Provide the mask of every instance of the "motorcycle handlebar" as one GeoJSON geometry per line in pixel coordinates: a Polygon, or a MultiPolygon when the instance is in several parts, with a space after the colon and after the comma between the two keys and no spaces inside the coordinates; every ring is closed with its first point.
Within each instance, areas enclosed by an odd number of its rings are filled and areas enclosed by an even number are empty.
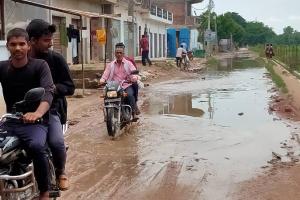
{"type": "MultiPolygon", "coordinates": [[[[18,121],[23,122],[23,115],[24,114],[20,113],[13,114],[8,113],[2,116],[0,121],[4,121],[2,120],[6,119],[10,120],[9,119],[18,121]]],[[[43,123],[43,118],[40,118],[36,120],[35,123],[35,124],[39,124],[43,123]]]]}

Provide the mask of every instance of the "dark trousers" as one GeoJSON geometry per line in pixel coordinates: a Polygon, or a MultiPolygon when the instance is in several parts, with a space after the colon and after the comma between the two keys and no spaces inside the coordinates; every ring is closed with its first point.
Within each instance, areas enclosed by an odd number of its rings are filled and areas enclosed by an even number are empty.
{"type": "Polygon", "coordinates": [[[134,89],[132,85],[130,86],[127,88],[126,87],[126,91],[128,95],[127,100],[128,98],[128,102],[131,107],[133,112],[135,112],[136,108],[136,102],[134,94],[134,89]]]}
{"type": "Polygon", "coordinates": [[[138,82],[134,83],[133,82],[132,87],[134,91],[134,94],[135,100],[137,103],[138,99],[138,93],[139,87],[137,83],[138,82]]]}
{"type": "Polygon", "coordinates": [[[25,147],[27,152],[31,157],[33,161],[34,169],[34,174],[38,184],[38,188],[40,192],[44,192],[49,191],[50,182],[49,177],[49,165],[47,157],[46,146],[47,133],[48,129],[47,126],[39,124],[10,124],[5,126],[5,129],[12,133],[14,135],[20,138],[25,147]]]}
{"type": "Polygon", "coordinates": [[[181,68],[182,60],[182,58],[180,57],[176,57],[176,63],[177,67],[181,68]]]}
{"type": "Polygon", "coordinates": [[[146,65],[146,60],[150,66],[151,64],[152,66],[152,63],[149,58],[149,50],[143,50],[142,53],[142,63],[145,67],[146,65]]]}
{"type": "Polygon", "coordinates": [[[56,111],[51,110],[49,117],[49,125],[47,138],[48,144],[52,153],[53,159],[53,163],[56,170],[56,174],[57,178],[64,173],[65,169],[66,157],[66,150],[62,128],[62,124],[61,124],[59,116],[56,111]]]}

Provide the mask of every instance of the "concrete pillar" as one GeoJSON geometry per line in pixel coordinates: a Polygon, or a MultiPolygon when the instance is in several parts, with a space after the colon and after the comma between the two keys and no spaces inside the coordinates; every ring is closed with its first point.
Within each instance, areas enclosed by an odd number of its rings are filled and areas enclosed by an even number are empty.
{"type": "MultiPolygon", "coordinates": [[[[73,64],[72,57],[72,46],[71,42],[68,42],[68,46],[66,54],[67,55],[66,57],[67,63],[69,63],[73,64]]],[[[66,26],[68,27],[71,22],[72,17],[70,15],[66,15],[66,26]]]]}

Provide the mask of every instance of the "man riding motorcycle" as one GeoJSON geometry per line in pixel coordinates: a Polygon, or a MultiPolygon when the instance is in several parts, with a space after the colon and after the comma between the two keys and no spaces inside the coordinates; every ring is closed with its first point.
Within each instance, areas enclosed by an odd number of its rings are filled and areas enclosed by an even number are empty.
{"type": "Polygon", "coordinates": [[[133,119],[138,113],[139,115],[138,111],[135,98],[133,85],[131,84],[137,82],[138,77],[136,76],[138,75],[131,75],[131,72],[136,70],[135,66],[129,61],[124,58],[124,46],[119,45],[115,45],[115,55],[116,59],[110,63],[109,63],[104,72],[100,80],[100,85],[103,85],[105,82],[110,81],[117,81],[127,93],[128,95],[129,106],[130,105],[133,111],[133,119]]]}
{"type": "Polygon", "coordinates": [[[67,190],[69,186],[69,182],[65,173],[66,155],[66,150],[62,128],[62,124],[66,124],[67,112],[67,102],[65,96],[74,94],[75,86],[71,77],[69,69],[67,63],[62,55],[56,52],[51,50],[53,35],[56,30],[55,26],[51,25],[47,22],[41,19],[33,19],[29,24],[26,29],[30,38],[31,46],[30,56],[34,58],[42,59],[46,61],[49,66],[55,86],[54,98],[50,110],[49,125],[48,136],[47,141],[52,153],[54,166],[55,166],[58,186],[61,190],[67,190]]]}
{"type": "Polygon", "coordinates": [[[8,32],[7,37],[7,48],[11,55],[9,60],[0,62],[0,81],[2,85],[4,99],[6,104],[6,109],[9,114],[13,111],[13,104],[22,100],[26,92],[31,89],[37,87],[43,87],[45,90],[45,94],[38,106],[23,115],[23,122],[5,124],[5,130],[19,137],[23,143],[28,153],[32,158],[34,167],[34,175],[35,175],[40,193],[39,200],[45,200],[49,199],[49,189],[50,184],[49,177],[49,166],[47,158],[46,145],[46,141],[48,128],[47,123],[49,119],[48,111],[53,100],[54,86],[50,70],[46,62],[38,59],[28,58],[28,51],[30,50],[29,41],[29,37],[27,33],[24,29],[16,28],[8,32]],[[43,122],[39,124],[35,122],[42,118],[43,122]]]}

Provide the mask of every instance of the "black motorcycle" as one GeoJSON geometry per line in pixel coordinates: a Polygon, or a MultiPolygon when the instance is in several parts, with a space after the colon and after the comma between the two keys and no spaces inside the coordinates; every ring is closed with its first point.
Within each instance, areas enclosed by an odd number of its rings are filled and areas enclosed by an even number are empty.
{"type": "MultiPolygon", "coordinates": [[[[109,81],[104,88],[104,106],[103,110],[104,114],[104,119],[106,123],[108,135],[112,137],[115,137],[119,131],[120,130],[128,124],[134,120],[133,117],[133,112],[132,108],[129,104],[126,91],[121,87],[122,83],[120,84],[117,82],[113,81],[109,81]]],[[[131,72],[132,75],[136,75],[140,72],[137,70],[131,72]]]]}
{"type": "MultiPolygon", "coordinates": [[[[38,196],[38,192],[37,185],[33,172],[33,165],[31,160],[27,154],[20,140],[15,136],[6,131],[4,131],[3,126],[7,123],[22,123],[22,117],[23,113],[16,111],[18,110],[27,109],[34,106],[38,105],[45,92],[44,88],[36,88],[27,92],[24,98],[24,100],[16,103],[13,108],[13,112],[3,115],[0,121],[0,192],[1,200],[25,200],[32,199],[38,196]]],[[[51,189],[49,193],[51,199],[55,199],[60,196],[60,192],[57,186],[54,166],[52,160],[52,156],[50,151],[48,148],[48,160],[50,172],[50,177],[51,189]]],[[[39,120],[35,123],[41,123],[39,120]]]]}

